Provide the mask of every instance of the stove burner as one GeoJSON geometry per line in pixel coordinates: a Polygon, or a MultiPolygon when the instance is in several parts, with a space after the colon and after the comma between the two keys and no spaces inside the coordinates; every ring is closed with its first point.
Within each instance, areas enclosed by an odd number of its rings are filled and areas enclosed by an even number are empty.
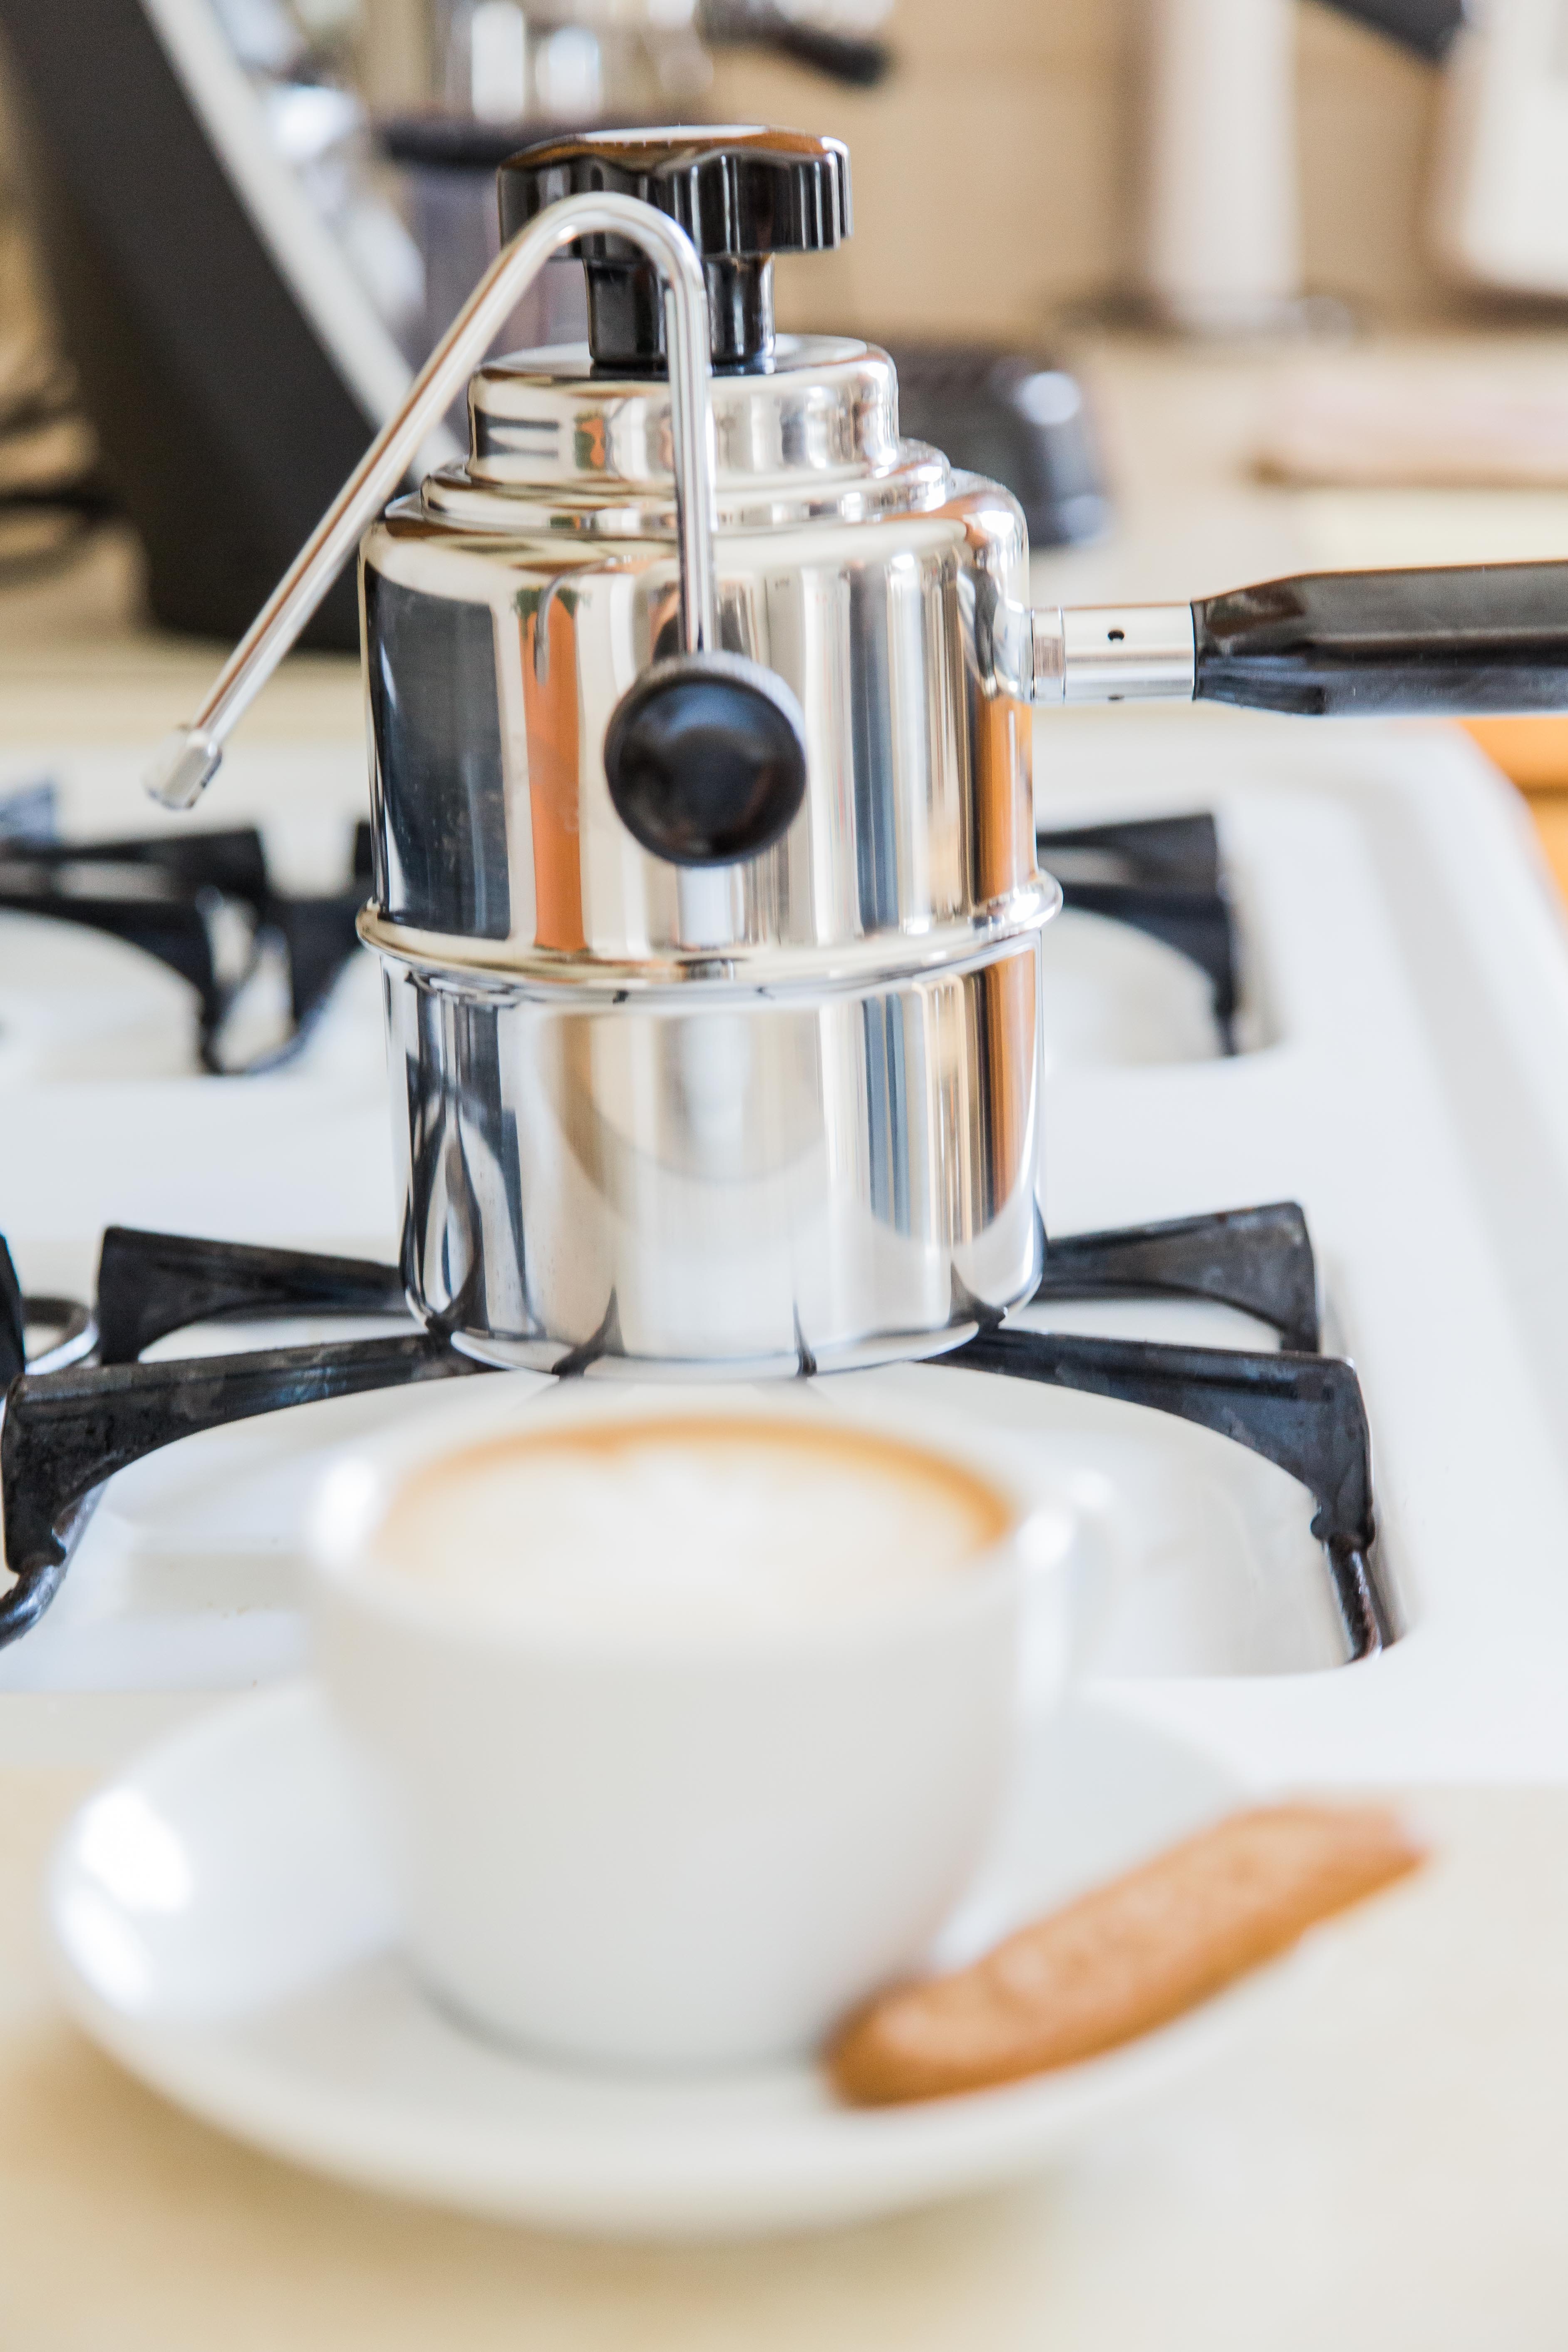
{"type": "MultiPolygon", "coordinates": [[[[370,828],[356,829],[352,872],[342,890],[314,898],[280,892],[269,878],[263,839],[255,826],[77,843],[58,839],[55,788],[46,783],[0,795],[0,909],[49,917],[102,931],[155,957],[191,985],[198,997],[201,1066],[212,1075],[240,1076],[276,1066],[300,1045],[356,944],[354,919],[372,882],[370,828]],[[225,1045],[230,1018],[268,942],[279,947],[288,963],[290,1028],[281,1044],[257,1060],[237,1064],[225,1045]]],[[[1210,982],[1216,1026],[1226,1052],[1235,1051],[1233,1024],[1238,999],[1237,946],[1214,817],[1198,814],[1040,831],[1037,854],[1062,886],[1066,907],[1127,923],[1188,958],[1210,982]]]]}
{"type": "MultiPolygon", "coordinates": [[[[395,1268],[371,1262],[111,1228],[104,1236],[93,1317],[64,1301],[25,1299],[0,1241],[0,1380],[8,1381],[0,1441],[0,1501],[12,1586],[0,1598],[0,1647],[20,1637],[40,1618],[59,1585],[103,1482],[116,1471],[185,1434],[311,1401],[486,1370],[436,1333],[412,1330],[380,1338],[141,1363],[142,1350],[180,1328],[228,1317],[405,1314],[401,1277],[395,1268]],[[26,1361],[26,1329],[78,1315],[98,1360],[61,1364],[59,1350],[26,1361]]],[[[1324,1545],[1350,1658],[1379,1652],[1400,1630],[1376,1558],[1368,1424],[1353,1367],[1319,1355],[1314,1261],[1301,1209],[1289,1203],[1086,1235],[1052,1244],[1037,1299],[1184,1296],[1235,1306],[1279,1332],[1283,1352],[1256,1352],[1029,1331],[998,1321],[933,1361],[1096,1393],[1176,1415],[1247,1445],[1307,1486],[1316,1504],[1311,1531],[1324,1545]]]]}
{"type": "Polygon", "coordinates": [[[275,1066],[300,1045],[357,942],[355,919],[372,882],[369,825],[356,827],[351,873],[342,890],[318,897],[284,894],[270,880],[262,837],[255,827],[195,831],[86,843],[62,842],[58,835],[55,790],[46,783],[0,797],[0,908],[68,921],[103,932],[153,956],[192,986],[198,1000],[200,1059],[213,1075],[238,1075],[275,1066]],[[282,950],[289,976],[289,1029],[280,1045],[238,1069],[225,1052],[228,1022],[268,944],[282,950]]]}
{"type": "Polygon", "coordinates": [[[1235,1052],[1234,1021],[1238,1001],[1237,941],[1214,816],[1201,813],[1037,832],[1037,855],[1061,886],[1066,908],[1120,920],[1152,936],[1199,966],[1210,982],[1215,1021],[1226,1053],[1235,1052]]]}

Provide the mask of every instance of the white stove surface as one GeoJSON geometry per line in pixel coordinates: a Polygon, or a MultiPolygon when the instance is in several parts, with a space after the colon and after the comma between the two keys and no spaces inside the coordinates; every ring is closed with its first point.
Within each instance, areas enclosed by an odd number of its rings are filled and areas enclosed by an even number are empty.
{"type": "MultiPolygon", "coordinates": [[[[1092,1597],[1084,1671],[1116,1703],[1203,1739],[1251,1779],[1350,1782],[1568,1777],[1568,940],[1527,822],[1509,787],[1453,732],[1128,713],[1042,723],[1037,743],[1042,822],[1214,809],[1244,929],[1243,1053],[1216,1059],[1202,982],[1179,957],[1090,917],[1063,918],[1047,964],[1047,1222],[1055,1234],[1292,1197],[1304,1204],[1327,1285],[1330,1344],[1355,1357],[1373,1423],[1382,1538],[1410,1625],[1383,1658],[1336,1668],[1332,1612],[1302,1489],[1227,1441],[1135,1408],[933,1367],[846,1377],[942,1388],[955,1412],[1028,1454],[1092,1597]]],[[[357,961],[306,1053],[288,1070],[253,1080],[199,1077],[130,971],[70,964],[67,933],[50,925],[49,1003],[70,1002],[68,1045],[40,1043],[44,992],[12,919],[0,918],[0,1216],[26,1288],[88,1294],[101,1227],[115,1223],[389,1257],[396,1232],[374,969],[357,961]],[[108,1068],[86,1010],[95,999],[122,1018],[108,1068]]],[[[304,1655],[296,1547],[303,1501],[321,1450],[345,1431],[417,1406],[385,1395],[313,1407],[184,1441],[113,1481],[43,1626],[0,1659],[0,1754],[110,1753],[176,1705],[297,1669],[304,1655]]],[[[363,784],[351,752],[240,750],[204,812],[208,823],[266,822],[270,856],[297,887],[338,870],[363,784]]],[[[0,763],[0,790],[47,772],[59,779],[68,835],[151,830],[158,818],[136,790],[137,755],[61,753],[0,763]]],[[[1226,1345],[1263,1345],[1256,1329],[1219,1308],[1124,1304],[1056,1310],[1052,1324],[1226,1345]]],[[[198,1342],[229,1349],[247,1337],[227,1326],[198,1342]]],[[[265,1345],[305,1334],[272,1323],[252,1336],[265,1345]]]]}

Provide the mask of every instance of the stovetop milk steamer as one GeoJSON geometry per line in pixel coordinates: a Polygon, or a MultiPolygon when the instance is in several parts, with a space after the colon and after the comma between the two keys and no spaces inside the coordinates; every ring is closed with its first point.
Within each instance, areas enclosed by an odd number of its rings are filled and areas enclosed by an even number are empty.
{"type": "Polygon", "coordinates": [[[530,148],[500,173],[506,248],[155,775],[159,796],[189,806],[217,765],[222,740],[360,536],[373,774],[376,894],[361,924],[384,967],[408,1297],[420,1317],[480,1359],[546,1368],[792,1373],[941,1351],[1031,1295],[1040,1278],[1038,940],[1060,893],[1036,867],[1030,769],[1031,703],[1204,692],[1283,708],[1521,707],[1563,698],[1568,611],[1557,567],[1277,583],[1204,604],[1060,614],[1028,610],[1025,525],[1009,493],[899,437],[896,377],[886,355],[852,339],[774,336],[772,256],[832,247],[849,229],[848,158],[839,142],[792,132],[710,130],[583,137],[530,148]],[[469,453],[371,520],[535,270],[568,247],[587,268],[591,343],[489,361],[471,375],[469,453]]]}
{"type": "MultiPolygon", "coordinates": [[[[1037,1279],[1037,938],[1058,894],[1035,870],[1026,711],[991,693],[972,653],[977,609],[1023,591],[1026,541],[1012,499],[900,442],[890,362],[852,341],[775,339],[762,235],[777,248],[831,246],[848,226],[847,159],[833,142],[808,140],[698,157],[582,145],[528,159],[501,174],[508,226],[577,183],[607,179],[689,215],[705,260],[724,365],[711,383],[715,517],[712,646],[752,658],[788,687],[805,748],[805,796],[784,833],[751,856],[720,862],[700,810],[683,808],[666,843],[637,840],[612,800],[602,747],[622,695],[680,640],[662,307],[647,265],[589,256],[593,348],[482,367],[470,384],[471,455],[376,523],[363,545],[366,644],[383,863],[365,934],[384,957],[410,1206],[405,1265],[420,1312],[487,1353],[546,1365],[574,1350],[651,1364],[731,1362],[773,1372],[929,1350],[1029,1293],[1037,1279]]],[[[697,733],[725,726],[723,675],[692,681],[697,733]]]]}
{"type": "Polygon", "coordinates": [[[563,195],[607,188],[681,219],[704,262],[712,339],[710,460],[711,604],[684,629],[673,476],[681,372],[671,384],[656,266],[625,240],[586,236],[593,347],[501,359],[470,382],[471,454],[391,507],[363,537],[362,569],[378,864],[363,931],[385,964],[397,1148],[406,1178],[404,1269],[417,1312],[483,1357],[550,1367],[570,1359],[783,1372],[938,1349],[1031,1292],[1039,1276],[1037,940],[1060,894],[1035,867],[1027,710],[989,675],[984,615],[1026,590],[1026,536],[1012,497],[898,439],[896,380],[887,357],[851,340],[773,336],[770,253],[831,247],[849,228],[848,159],[835,141],[759,132],[567,143],[533,151],[501,173],[509,231],[563,195]],[[604,740],[626,689],[673,655],[667,727],[673,789],[637,838],[611,798],[604,740]],[[701,806],[703,762],[756,716],[763,799],[805,786],[791,821],[751,855],[701,806]],[[747,656],[763,681],[714,661],[683,678],[679,653],[747,656]]]}

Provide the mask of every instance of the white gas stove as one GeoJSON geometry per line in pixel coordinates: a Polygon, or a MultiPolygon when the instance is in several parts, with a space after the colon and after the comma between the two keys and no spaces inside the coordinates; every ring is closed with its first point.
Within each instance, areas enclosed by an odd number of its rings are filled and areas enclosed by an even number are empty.
{"type": "MultiPolygon", "coordinates": [[[[1241,719],[1224,714],[1042,724],[1037,745],[1038,820],[1050,830],[1212,811],[1236,923],[1239,993],[1230,1020],[1202,960],[1079,905],[1047,935],[1046,1222],[1051,1237],[1293,1199],[1304,1207],[1323,1283],[1324,1349],[1354,1359],[1373,1433],[1379,1557],[1405,1621],[1403,1639],[1351,1666],[1308,1496],[1283,1471],[1211,1429],[1120,1402],[938,1364],[840,1377],[918,1388],[1031,1464],[1086,1591],[1083,1672],[1103,1697],[1198,1738],[1253,1779],[1363,1781],[1568,1775],[1568,942],[1525,817],[1509,789],[1455,733],[1241,719]]],[[[100,1234],[110,1224],[389,1261],[397,1245],[375,971],[356,950],[293,1059],[261,1076],[201,1076],[189,988],[138,949],[35,912],[0,913],[0,1219],[26,1293],[90,1297],[100,1234]]],[[[205,1696],[300,1670],[305,1657],[297,1553],[304,1503],[324,1452],[345,1433],[417,1408],[408,1391],[341,1397],[205,1431],[139,1460],[110,1480],[48,1614],[0,1657],[0,1755],[105,1757],[205,1696]]],[[[273,878],[305,895],[342,887],[363,782],[354,753],[307,747],[236,751],[214,822],[261,824],[273,878]]],[[[49,777],[66,844],[167,828],[138,794],[136,756],[61,751],[0,764],[0,796],[49,777]]],[[[1204,1298],[1099,1298],[1032,1307],[1022,1326],[1257,1351],[1279,1343],[1257,1320],[1204,1298]]],[[[184,1330],[146,1350],[149,1360],[344,1336],[353,1327],[300,1318],[184,1330]]],[[[1092,895],[1098,849],[1074,853],[1092,895]]]]}

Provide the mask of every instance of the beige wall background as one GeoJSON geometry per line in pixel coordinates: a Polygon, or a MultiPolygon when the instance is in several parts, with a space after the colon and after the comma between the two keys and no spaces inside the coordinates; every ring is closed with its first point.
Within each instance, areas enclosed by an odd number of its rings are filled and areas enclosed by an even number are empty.
{"type": "MultiPolygon", "coordinates": [[[[1139,0],[898,0],[887,27],[900,58],[895,75],[876,92],[845,92],[792,67],[742,51],[721,52],[705,110],[710,120],[767,120],[838,133],[851,145],[857,227],[852,242],[831,258],[780,266],[780,320],[796,328],[1018,335],[1039,331],[1063,310],[1128,282],[1135,246],[1140,101],[1139,0]]],[[[1312,289],[1348,297],[1373,325],[1460,318],[1475,299],[1447,284],[1425,250],[1425,189],[1440,83],[1436,71],[1309,0],[1297,13],[1300,177],[1307,281],[1312,289]]],[[[428,0],[363,0],[363,75],[373,102],[390,109],[423,95],[428,0]]]]}
{"type": "MultiPolygon", "coordinates": [[[[855,239],[831,260],[793,268],[780,303],[790,325],[1020,334],[1040,328],[1060,310],[1128,279],[1135,245],[1140,91],[1137,0],[900,0],[888,28],[900,54],[898,77],[875,93],[843,93],[791,69],[736,52],[721,59],[711,97],[717,119],[777,119],[841,134],[853,152],[855,239]]],[[[1305,267],[1310,289],[1342,295],[1376,318],[1400,323],[1457,314],[1467,299],[1446,284],[1425,251],[1424,192],[1440,79],[1434,70],[1323,8],[1306,4],[1298,10],[1298,81],[1305,267]]]]}
{"type": "MultiPolygon", "coordinates": [[[[898,73],[875,92],[847,93],[791,67],[741,51],[721,52],[705,110],[710,120],[777,121],[840,134],[852,150],[857,229],[852,243],[830,259],[781,267],[780,319],[792,327],[1013,335],[1037,331],[1061,310],[1128,280],[1137,222],[1140,0],[897,0],[886,29],[899,54],[898,73]]],[[[1425,250],[1425,189],[1439,89],[1437,72],[1323,7],[1305,0],[1296,12],[1301,187],[1306,272],[1310,289],[1348,297],[1373,323],[1402,324],[1462,315],[1473,299],[1447,284],[1425,250]]],[[[365,79],[383,103],[397,103],[417,90],[426,0],[366,0],[365,79]]]]}

